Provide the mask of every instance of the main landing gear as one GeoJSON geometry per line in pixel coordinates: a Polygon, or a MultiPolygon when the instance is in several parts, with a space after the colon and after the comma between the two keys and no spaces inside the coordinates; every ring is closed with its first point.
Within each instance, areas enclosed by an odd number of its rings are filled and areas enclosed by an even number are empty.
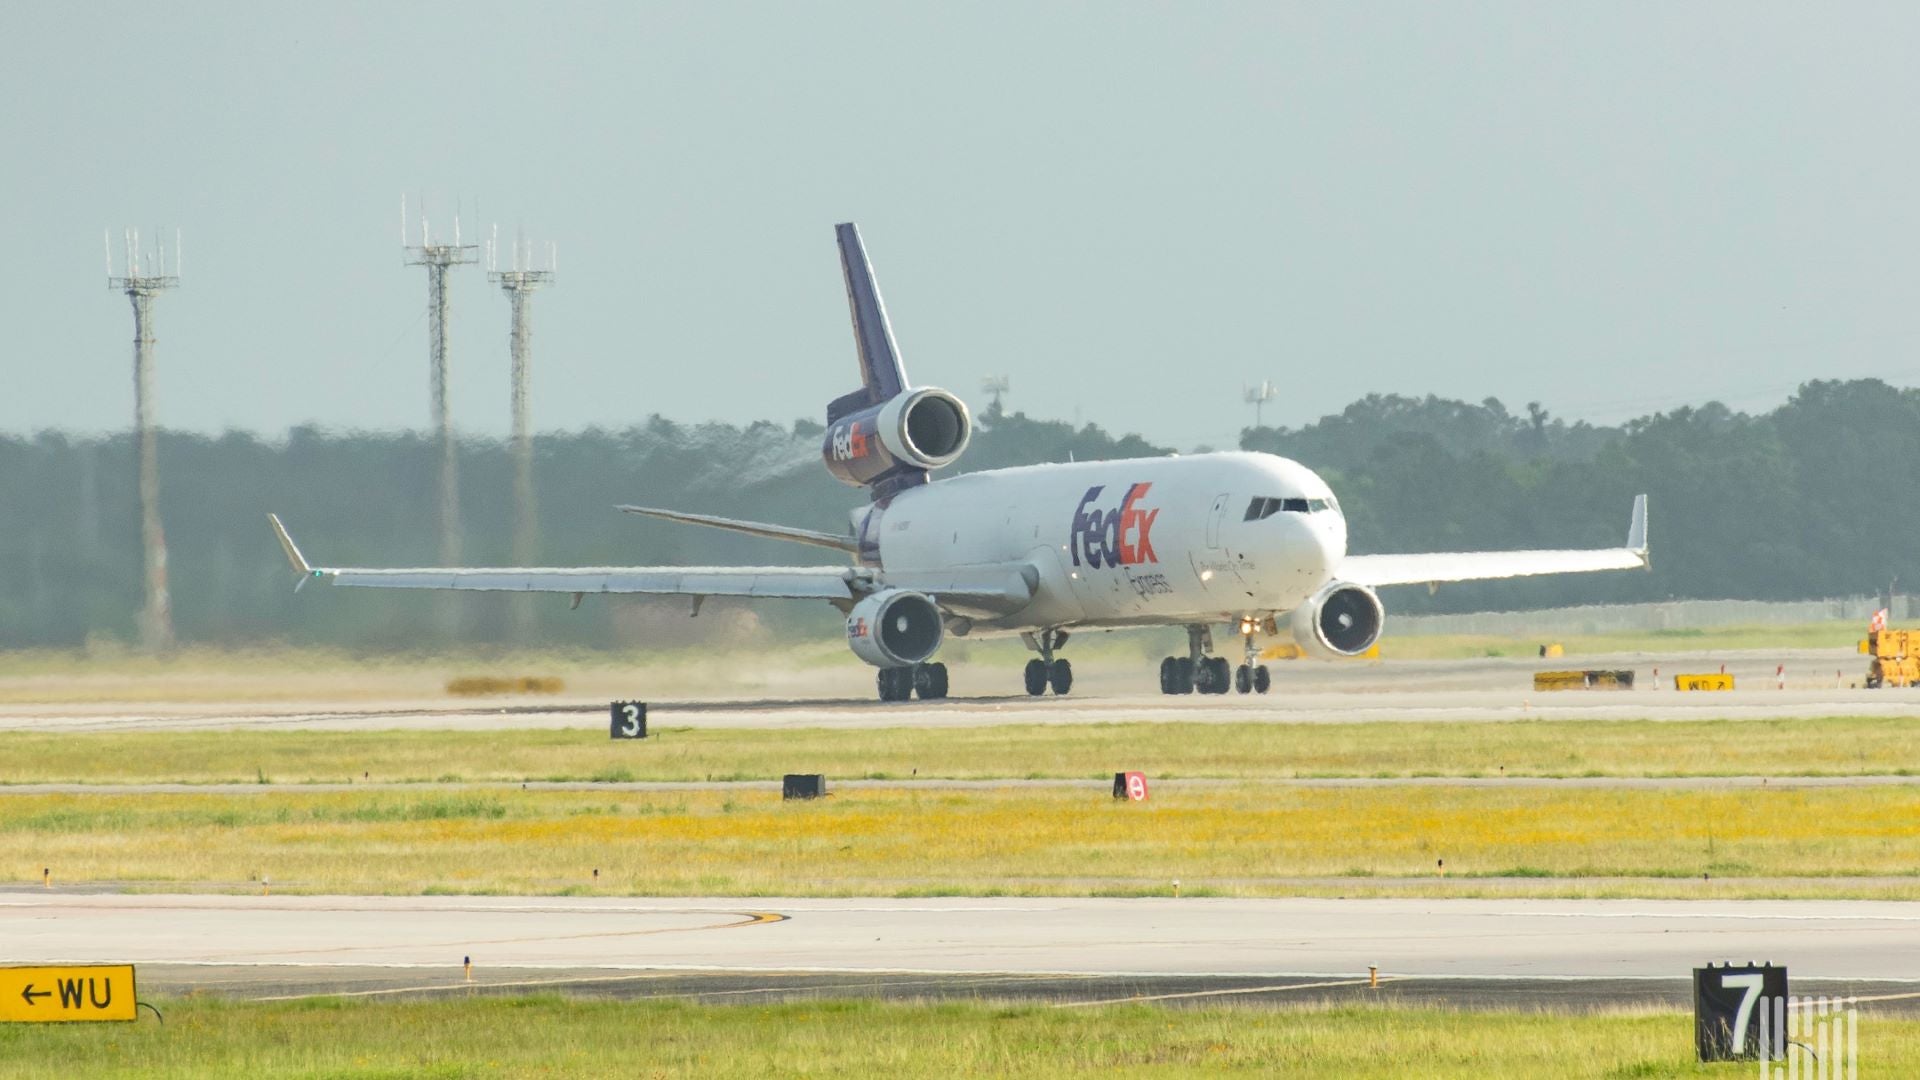
{"type": "Polygon", "coordinates": [[[916,694],[923,700],[945,699],[948,695],[948,672],[944,663],[932,662],[908,666],[878,669],[877,677],[880,701],[906,701],[916,694]]]}
{"type": "Polygon", "coordinates": [[[1029,661],[1024,670],[1024,687],[1030,696],[1042,696],[1050,686],[1056,696],[1064,696],[1070,692],[1074,680],[1070,662],[1063,658],[1055,659],[1054,652],[1065,645],[1069,635],[1065,630],[1042,630],[1037,634],[1022,634],[1029,647],[1040,653],[1040,657],[1029,661]]]}
{"type": "Polygon", "coordinates": [[[1236,669],[1231,668],[1226,657],[1211,657],[1207,655],[1213,646],[1210,628],[1203,625],[1188,625],[1189,655],[1184,657],[1168,656],[1160,664],[1160,683],[1163,694],[1225,694],[1231,688],[1243,694],[1251,692],[1267,693],[1272,683],[1266,666],[1256,664],[1252,632],[1243,625],[1246,661],[1236,669]]]}

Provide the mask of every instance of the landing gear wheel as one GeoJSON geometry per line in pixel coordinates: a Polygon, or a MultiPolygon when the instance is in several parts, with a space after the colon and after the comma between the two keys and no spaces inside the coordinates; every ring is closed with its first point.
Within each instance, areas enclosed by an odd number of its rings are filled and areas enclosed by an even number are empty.
{"type": "Polygon", "coordinates": [[[915,683],[915,667],[898,667],[878,669],[877,680],[880,701],[905,701],[911,697],[915,683]]]}
{"type": "Polygon", "coordinates": [[[1179,657],[1175,659],[1176,669],[1176,682],[1172,692],[1176,694],[1190,694],[1196,691],[1196,671],[1192,659],[1187,657],[1179,657]]]}
{"type": "Polygon", "coordinates": [[[1162,659],[1159,672],[1160,688],[1163,695],[1170,695],[1174,693],[1173,687],[1175,678],[1176,662],[1174,658],[1170,656],[1162,659]]]}
{"type": "Polygon", "coordinates": [[[937,700],[946,698],[948,693],[948,673],[944,663],[935,662],[919,665],[914,670],[913,689],[922,700],[937,700]]]}
{"type": "Polygon", "coordinates": [[[1073,680],[1073,675],[1070,663],[1065,659],[1056,659],[1050,666],[1048,673],[1048,681],[1053,691],[1056,696],[1065,696],[1070,692],[1073,680]]]}
{"type": "Polygon", "coordinates": [[[1264,665],[1259,665],[1253,669],[1252,681],[1254,691],[1260,694],[1267,694],[1270,688],[1271,680],[1269,669],[1264,665]]]}
{"type": "Polygon", "coordinates": [[[1238,667],[1235,672],[1234,682],[1237,692],[1244,695],[1251,692],[1253,683],[1253,677],[1249,666],[1243,664],[1238,667]]]}
{"type": "Polygon", "coordinates": [[[1048,683],[1048,666],[1045,661],[1036,658],[1029,661],[1024,671],[1024,681],[1026,692],[1031,696],[1040,696],[1045,693],[1048,683]]]}
{"type": "MultiPolygon", "coordinates": [[[[1225,694],[1231,685],[1231,669],[1225,657],[1209,657],[1202,661],[1202,668],[1205,672],[1205,684],[1202,692],[1214,694],[1225,694]]],[[[1196,686],[1200,682],[1196,672],[1196,686]]]]}

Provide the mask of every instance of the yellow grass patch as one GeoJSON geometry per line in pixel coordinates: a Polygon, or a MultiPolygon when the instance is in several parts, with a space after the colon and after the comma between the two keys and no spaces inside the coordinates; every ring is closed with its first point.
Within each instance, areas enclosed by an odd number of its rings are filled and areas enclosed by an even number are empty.
{"type": "MultiPolygon", "coordinates": [[[[313,892],[408,893],[445,890],[520,893],[855,895],[957,892],[1076,895],[1160,892],[1176,877],[1192,891],[1268,895],[1310,891],[1317,882],[1347,891],[1371,878],[1437,878],[1443,859],[1451,890],[1517,877],[1544,894],[1588,895],[1598,879],[1613,895],[1697,894],[1701,876],[1783,879],[1795,895],[1846,894],[1849,883],[1822,883],[1829,876],[1883,876],[1875,895],[1920,896],[1913,852],[1920,849],[1920,792],[1902,786],[1744,791],[1389,787],[1358,789],[1235,788],[1161,792],[1146,804],[1126,804],[1087,790],[856,791],[813,802],[782,803],[777,793],[680,792],[665,794],[532,791],[280,793],[249,795],[17,795],[0,798],[0,838],[15,881],[37,882],[43,866],[61,883],[104,881],[172,888],[234,887],[267,875],[281,888],[313,892]]],[[[1745,886],[1767,896],[1778,884],[1745,886]]]]}

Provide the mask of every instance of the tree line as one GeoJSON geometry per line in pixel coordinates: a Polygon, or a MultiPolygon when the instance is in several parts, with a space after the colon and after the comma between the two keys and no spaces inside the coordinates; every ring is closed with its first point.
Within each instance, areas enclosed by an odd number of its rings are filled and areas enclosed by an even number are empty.
{"type": "MultiPolygon", "coordinates": [[[[1321,471],[1342,498],[1355,552],[1613,545],[1623,540],[1632,495],[1650,493],[1654,572],[1389,591],[1390,611],[1439,611],[1632,601],[1676,597],[1786,599],[1875,592],[1896,576],[1920,582],[1913,539],[1920,512],[1900,481],[1920,471],[1920,392],[1864,380],[1809,382],[1777,410],[1751,416],[1715,403],[1661,412],[1614,427],[1562,422],[1534,404],[1514,415],[1500,403],[1372,395],[1308,426],[1246,429],[1241,448],[1285,454],[1321,471]]],[[[263,515],[278,511],[314,560],[340,565],[423,565],[435,562],[437,445],[424,433],[333,432],[304,426],[280,438],[164,432],[161,438],[162,501],[176,629],[183,642],[238,646],[268,641],[382,649],[507,642],[504,598],[467,596],[452,627],[424,595],[307,588],[300,595],[263,515]]],[[[827,552],[618,514],[615,503],[636,502],[843,532],[861,494],[832,480],[819,465],[820,424],[681,425],[657,416],[624,430],[591,429],[538,436],[534,443],[541,563],[548,565],[831,563],[827,552]]],[[[90,438],[47,432],[0,439],[0,647],[70,647],[101,639],[132,641],[142,593],[133,443],[129,434],[90,438]]],[[[534,598],[539,641],[585,647],[666,645],[732,633],[826,633],[835,615],[817,604],[711,605],[690,622],[681,602],[594,599],[572,612],[563,596],[534,598]]],[[[1140,437],[987,409],[961,466],[967,471],[1052,461],[1154,456],[1172,452],[1140,437]]],[[[512,524],[509,448],[498,439],[461,440],[462,529],[468,562],[507,563],[512,524]]]]}

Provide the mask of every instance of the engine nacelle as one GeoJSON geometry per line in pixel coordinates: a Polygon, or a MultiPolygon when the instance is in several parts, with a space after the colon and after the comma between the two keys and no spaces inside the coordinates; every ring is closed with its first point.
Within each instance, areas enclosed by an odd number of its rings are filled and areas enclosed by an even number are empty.
{"type": "Polygon", "coordinates": [[[901,589],[883,589],[868,596],[852,608],[846,621],[847,642],[857,657],[876,667],[889,668],[921,663],[933,656],[943,640],[944,628],[941,612],[932,600],[924,594],[901,589]]]}
{"type": "Polygon", "coordinates": [[[959,457],[970,441],[971,419],[965,404],[949,392],[935,388],[924,388],[897,395],[887,402],[835,419],[828,427],[822,450],[827,469],[838,479],[855,486],[865,486],[897,466],[920,469],[936,469],[950,464],[959,457]]]}
{"type": "Polygon", "coordinates": [[[1292,612],[1289,620],[1294,639],[1304,653],[1322,659],[1339,659],[1362,655],[1377,642],[1383,629],[1384,610],[1376,594],[1370,588],[1343,582],[1333,582],[1292,612]]]}

